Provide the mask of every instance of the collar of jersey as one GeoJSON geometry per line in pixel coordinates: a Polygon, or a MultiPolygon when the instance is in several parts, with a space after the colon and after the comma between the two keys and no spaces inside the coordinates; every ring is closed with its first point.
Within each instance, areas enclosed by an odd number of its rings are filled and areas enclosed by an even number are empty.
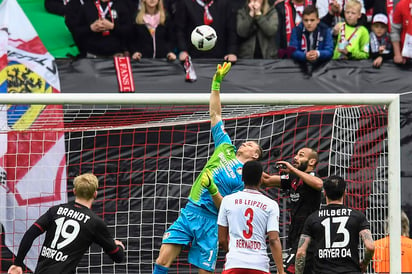
{"type": "Polygon", "coordinates": [[[75,207],[86,208],[88,207],[86,206],[76,202],[74,202],[75,207]]]}
{"type": "Polygon", "coordinates": [[[255,194],[261,194],[258,190],[250,189],[246,188],[242,191],[255,194]]]}

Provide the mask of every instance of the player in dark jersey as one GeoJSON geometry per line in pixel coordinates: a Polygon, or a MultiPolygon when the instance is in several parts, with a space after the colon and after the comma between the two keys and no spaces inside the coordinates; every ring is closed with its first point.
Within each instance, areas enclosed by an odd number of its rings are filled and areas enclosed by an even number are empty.
{"type": "Polygon", "coordinates": [[[375,247],[370,230],[370,226],[364,214],[359,211],[350,208],[343,205],[343,201],[346,193],[346,183],[343,178],[336,176],[330,176],[324,182],[324,190],[327,205],[309,216],[306,220],[302,234],[299,241],[299,246],[295,262],[296,274],[303,273],[307,248],[311,242],[315,249],[313,273],[324,274],[332,274],[339,273],[354,274],[365,272],[367,267],[373,256],[375,247]],[[366,249],[362,260],[359,262],[359,236],[362,240],[366,249]]]}
{"type": "MultiPolygon", "coordinates": [[[[285,260],[285,270],[290,273],[294,273],[294,261],[300,235],[302,231],[304,222],[310,214],[319,209],[321,201],[321,193],[323,182],[315,173],[315,169],[318,163],[318,154],[314,149],[307,147],[300,149],[294,158],[292,163],[284,161],[279,161],[275,164],[279,167],[280,175],[273,175],[263,174],[263,187],[279,187],[290,195],[291,213],[290,211],[291,222],[288,233],[287,246],[290,250],[289,255],[285,260]]],[[[311,267],[312,256],[308,253],[306,264],[308,271],[311,267]]]]}
{"type": "Polygon", "coordinates": [[[42,233],[46,232],[45,240],[41,249],[37,265],[34,273],[50,274],[75,273],[76,268],[83,255],[90,245],[94,242],[100,245],[109,256],[116,262],[121,262],[124,257],[124,245],[119,240],[114,240],[103,220],[90,210],[92,204],[97,195],[98,181],[95,175],[89,173],[78,176],[74,179],[74,186],[75,202],[53,206],[34,223],[26,232],[23,237],[16,257],[13,265],[8,270],[8,274],[22,273],[23,261],[33,242],[42,233]]]}

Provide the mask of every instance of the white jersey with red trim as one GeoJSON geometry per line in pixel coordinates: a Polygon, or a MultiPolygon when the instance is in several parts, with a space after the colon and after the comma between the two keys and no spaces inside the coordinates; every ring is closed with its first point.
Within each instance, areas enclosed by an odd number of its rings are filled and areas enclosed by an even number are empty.
{"type": "Polygon", "coordinates": [[[226,257],[225,269],[240,268],[254,269],[269,272],[269,258],[267,254],[266,236],[268,231],[279,231],[279,207],[276,202],[256,190],[244,189],[243,191],[228,195],[223,198],[220,208],[218,218],[218,225],[228,227],[229,233],[229,250],[226,257]]]}

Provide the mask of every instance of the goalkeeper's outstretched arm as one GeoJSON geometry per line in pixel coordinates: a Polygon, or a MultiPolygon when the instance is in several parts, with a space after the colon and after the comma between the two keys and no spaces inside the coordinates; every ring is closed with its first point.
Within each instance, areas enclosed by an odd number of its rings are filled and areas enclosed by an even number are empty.
{"type": "MultiPolygon", "coordinates": [[[[231,68],[231,62],[224,62],[222,65],[218,63],[217,69],[213,77],[211,88],[211,92],[209,106],[210,115],[211,123],[211,127],[213,127],[222,120],[221,114],[222,114],[221,106],[220,93],[220,85],[222,81],[231,68]]],[[[211,179],[202,181],[202,185],[207,188],[212,197],[213,200],[216,207],[219,208],[223,197],[221,195],[212,178],[211,179]]]]}
{"type": "Polygon", "coordinates": [[[220,85],[225,76],[229,71],[231,67],[231,63],[230,62],[226,62],[222,64],[224,65],[219,64],[217,67],[216,73],[214,74],[212,83],[211,88],[211,94],[210,98],[209,107],[211,123],[211,127],[215,126],[216,124],[222,120],[221,113],[222,113],[221,109],[220,90],[220,85]]]}

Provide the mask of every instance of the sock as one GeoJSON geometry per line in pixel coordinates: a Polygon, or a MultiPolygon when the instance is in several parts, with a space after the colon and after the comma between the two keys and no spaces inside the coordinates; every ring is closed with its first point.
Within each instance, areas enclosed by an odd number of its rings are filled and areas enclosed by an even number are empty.
{"type": "Polygon", "coordinates": [[[153,274],[167,274],[169,269],[168,267],[162,266],[158,264],[154,264],[154,267],[153,274]]]}

